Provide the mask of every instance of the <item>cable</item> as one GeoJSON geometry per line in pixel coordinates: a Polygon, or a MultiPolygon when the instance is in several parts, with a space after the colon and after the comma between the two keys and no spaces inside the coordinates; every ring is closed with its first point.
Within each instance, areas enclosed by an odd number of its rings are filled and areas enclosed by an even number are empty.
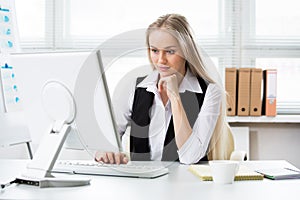
{"type": "Polygon", "coordinates": [[[18,180],[16,179],[14,180],[9,182],[5,184],[1,184],[1,189],[3,189],[15,183],[18,183],[18,180]]]}

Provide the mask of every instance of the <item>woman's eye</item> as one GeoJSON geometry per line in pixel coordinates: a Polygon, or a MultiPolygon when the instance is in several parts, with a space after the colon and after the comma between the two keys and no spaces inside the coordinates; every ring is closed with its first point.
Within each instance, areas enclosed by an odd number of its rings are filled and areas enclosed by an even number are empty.
{"type": "Polygon", "coordinates": [[[168,50],[167,53],[170,54],[175,54],[175,50],[168,50]]]}
{"type": "Polygon", "coordinates": [[[150,50],[154,53],[158,53],[158,50],[154,49],[152,49],[150,50]]]}

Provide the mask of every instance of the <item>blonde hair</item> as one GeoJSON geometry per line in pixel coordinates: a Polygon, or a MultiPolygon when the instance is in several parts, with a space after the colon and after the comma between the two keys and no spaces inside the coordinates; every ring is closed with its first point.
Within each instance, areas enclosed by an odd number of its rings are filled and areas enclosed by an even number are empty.
{"type": "MultiPolygon", "coordinates": [[[[181,15],[177,14],[168,14],[158,18],[156,21],[150,24],[146,32],[146,41],[148,49],[148,56],[151,63],[150,55],[149,36],[153,30],[162,29],[169,31],[177,40],[179,44],[184,57],[186,60],[186,66],[196,77],[200,77],[204,79],[207,83],[213,83],[217,84],[222,88],[223,88],[222,83],[221,79],[213,78],[216,74],[212,74],[214,73],[218,73],[217,69],[212,73],[208,71],[212,69],[207,68],[202,59],[199,52],[199,49],[195,43],[190,26],[185,17],[181,15]]],[[[226,120],[226,94],[224,89],[223,89],[222,96],[222,103],[220,113],[212,136],[209,144],[208,151],[208,160],[223,159],[229,159],[234,146],[233,139],[230,128],[226,120]]],[[[209,66],[214,68],[214,65],[209,66]]]]}

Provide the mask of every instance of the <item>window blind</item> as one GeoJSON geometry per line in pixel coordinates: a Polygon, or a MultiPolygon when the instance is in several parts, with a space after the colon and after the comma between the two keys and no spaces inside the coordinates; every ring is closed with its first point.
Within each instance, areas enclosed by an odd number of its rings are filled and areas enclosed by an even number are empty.
{"type": "MultiPolygon", "coordinates": [[[[278,103],[277,107],[278,113],[291,114],[300,114],[300,100],[295,91],[300,83],[300,62],[299,58],[300,52],[300,13],[297,9],[300,5],[297,0],[280,0],[276,1],[268,0],[213,0],[209,1],[203,0],[196,1],[190,0],[175,2],[170,0],[162,1],[156,0],[148,1],[128,0],[130,1],[113,0],[104,2],[96,0],[15,0],[19,27],[21,46],[24,51],[82,50],[95,48],[113,36],[132,30],[145,28],[159,16],[168,13],[179,13],[186,16],[194,31],[197,43],[210,55],[223,76],[225,67],[245,67],[278,68],[278,103]],[[28,29],[28,23],[32,23],[32,28],[28,29]]],[[[112,49],[125,48],[139,41],[129,40],[122,40],[116,41],[112,49]]]]}

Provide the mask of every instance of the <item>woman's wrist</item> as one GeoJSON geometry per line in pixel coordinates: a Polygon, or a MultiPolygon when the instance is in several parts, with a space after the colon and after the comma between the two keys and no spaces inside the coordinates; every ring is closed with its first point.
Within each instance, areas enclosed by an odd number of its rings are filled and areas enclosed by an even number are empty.
{"type": "Polygon", "coordinates": [[[169,98],[172,104],[173,103],[180,103],[181,101],[181,99],[179,94],[177,95],[173,94],[175,95],[173,95],[170,97],[169,98]]]}

